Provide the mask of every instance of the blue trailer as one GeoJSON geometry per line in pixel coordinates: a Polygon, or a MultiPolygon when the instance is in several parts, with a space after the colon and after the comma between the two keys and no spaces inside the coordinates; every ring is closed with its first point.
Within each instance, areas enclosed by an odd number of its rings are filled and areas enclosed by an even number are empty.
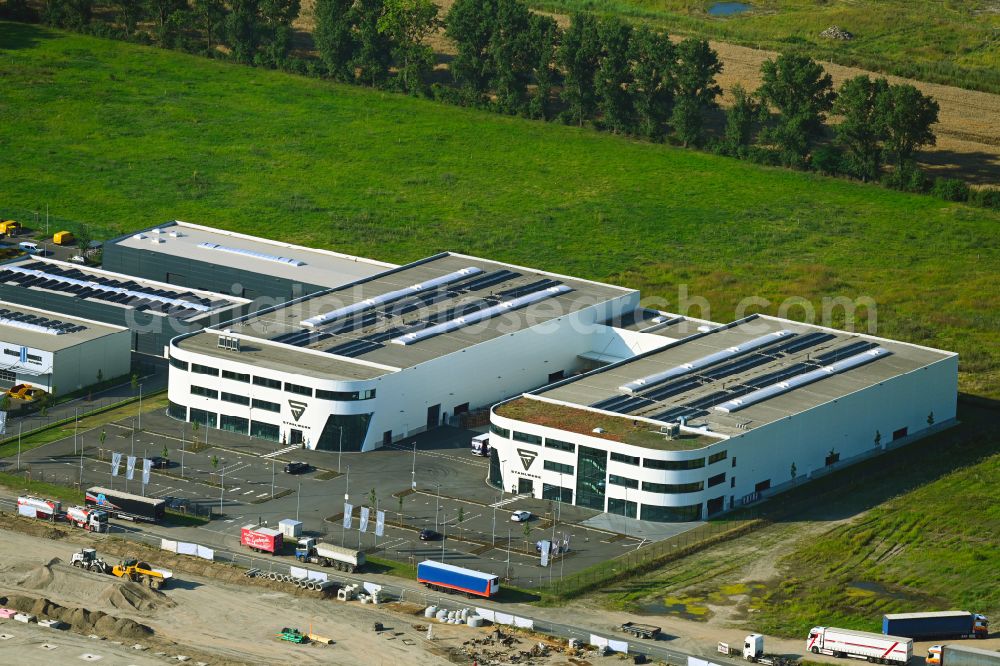
{"type": "Polygon", "coordinates": [[[430,588],[446,592],[461,592],[466,594],[470,597],[476,596],[489,598],[494,596],[498,593],[500,586],[498,577],[494,575],[480,572],[448,564],[426,560],[418,564],[417,571],[417,581],[430,588]]]}
{"type": "Polygon", "coordinates": [[[984,638],[988,636],[988,619],[980,614],[963,611],[944,611],[936,612],[888,614],[883,617],[882,633],[911,638],[917,640],[940,638],[970,638],[975,637],[984,638]]]}

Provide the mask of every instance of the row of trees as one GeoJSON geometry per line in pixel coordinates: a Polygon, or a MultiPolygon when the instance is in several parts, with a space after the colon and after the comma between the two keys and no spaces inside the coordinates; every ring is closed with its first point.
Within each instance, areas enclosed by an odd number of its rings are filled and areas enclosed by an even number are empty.
{"type": "MultiPolygon", "coordinates": [[[[675,44],[665,34],[644,26],[635,27],[616,18],[576,14],[564,31],[551,18],[531,12],[520,0],[456,0],[444,18],[434,0],[315,0],[313,37],[319,59],[310,61],[289,57],[300,0],[112,0],[95,13],[94,0],[44,0],[41,19],[51,24],[221,56],[225,54],[241,63],[285,68],[375,87],[384,87],[528,117],[596,127],[614,133],[707,147],[734,157],[846,175],[866,181],[881,179],[899,189],[924,190],[928,185],[912,160],[919,147],[935,143],[932,127],[938,116],[938,103],[915,88],[859,75],[834,90],[831,78],[816,61],[797,55],[781,55],[762,66],[762,85],[753,93],[735,85],[721,136],[706,137],[706,124],[723,117],[717,106],[722,91],[715,78],[723,70],[717,54],[704,40],[688,39],[675,44]],[[435,54],[427,39],[442,28],[457,50],[447,72],[435,72],[435,54]],[[831,130],[826,121],[831,112],[842,119],[831,130]]],[[[11,18],[30,19],[27,0],[6,0],[5,13],[11,18]]],[[[948,198],[962,197],[961,188],[950,186],[948,198]]]]}

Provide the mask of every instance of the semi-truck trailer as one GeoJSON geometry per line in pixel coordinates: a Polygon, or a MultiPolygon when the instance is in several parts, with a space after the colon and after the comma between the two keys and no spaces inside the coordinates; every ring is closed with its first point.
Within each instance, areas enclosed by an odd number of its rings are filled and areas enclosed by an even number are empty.
{"type": "Polygon", "coordinates": [[[363,567],[366,561],[365,552],[349,548],[341,547],[326,543],[318,542],[312,537],[300,539],[295,551],[295,557],[301,562],[309,562],[319,564],[325,567],[333,567],[343,571],[354,572],[363,567]]]}
{"type": "Polygon", "coordinates": [[[470,597],[476,596],[489,598],[496,596],[500,589],[499,578],[494,575],[448,564],[426,560],[418,564],[417,573],[417,580],[429,588],[446,592],[457,592],[464,593],[470,597]]]}
{"type": "Polygon", "coordinates": [[[165,513],[166,501],[162,499],[157,499],[99,487],[91,487],[86,491],[85,502],[88,507],[96,507],[107,511],[110,516],[133,521],[143,521],[155,523],[163,519],[165,513]]]}
{"type": "Polygon", "coordinates": [[[809,631],[806,650],[815,654],[824,654],[841,657],[863,658],[873,663],[896,664],[906,664],[912,656],[913,642],[911,638],[827,627],[815,627],[809,631]]]}
{"type": "Polygon", "coordinates": [[[19,515],[34,518],[49,520],[57,519],[61,514],[61,502],[32,496],[19,496],[17,499],[17,506],[19,515]]]}
{"type": "Polygon", "coordinates": [[[883,615],[882,633],[908,637],[917,640],[923,640],[939,638],[985,638],[989,635],[988,618],[981,614],[964,611],[943,611],[935,612],[889,614],[883,615]]]}
{"type": "Polygon", "coordinates": [[[281,531],[252,524],[241,527],[241,544],[259,552],[267,552],[272,554],[278,554],[282,550],[283,544],[283,535],[281,531]]]}
{"type": "Polygon", "coordinates": [[[67,509],[66,516],[67,521],[88,531],[99,532],[107,532],[109,528],[108,517],[107,512],[97,509],[79,506],[74,506],[67,509]]]}
{"type": "Polygon", "coordinates": [[[1000,652],[960,645],[952,645],[935,645],[930,647],[926,659],[926,664],[933,666],[1000,666],[1000,652]]]}

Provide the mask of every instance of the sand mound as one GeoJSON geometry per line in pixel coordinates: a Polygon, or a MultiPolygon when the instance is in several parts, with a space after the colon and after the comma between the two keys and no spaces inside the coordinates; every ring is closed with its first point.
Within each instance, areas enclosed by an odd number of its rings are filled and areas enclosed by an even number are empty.
{"type": "Polygon", "coordinates": [[[112,576],[87,571],[63,564],[56,558],[46,563],[22,570],[16,584],[23,589],[46,592],[48,595],[67,600],[91,600],[103,607],[129,611],[152,611],[159,607],[172,607],[176,604],[162,593],[133,582],[119,579],[112,576]]]}
{"type": "Polygon", "coordinates": [[[83,633],[95,633],[106,637],[130,640],[137,640],[150,637],[154,632],[150,627],[130,619],[117,617],[98,611],[92,611],[76,607],[65,607],[48,599],[21,595],[12,595],[6,598],[0,597],[0,604],[24,612],[59,620],[71,625],[72,630],[83,633]]]}
{"type": "Polygon", "coordinates": [[[98,596],[98,601],[105,603],[116,609],[129,610],[151,611],[161,606],[166,607],[172,607],[177,604],[162,593],[129,581],[115,583],[107,588],[98,596]]]}

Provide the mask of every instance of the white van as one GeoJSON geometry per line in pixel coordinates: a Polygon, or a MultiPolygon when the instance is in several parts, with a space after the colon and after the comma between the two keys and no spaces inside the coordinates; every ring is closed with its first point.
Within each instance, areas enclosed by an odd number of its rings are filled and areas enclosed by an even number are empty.
{"type": "Polygon", "coordinates": [[[473,455],[484,456],[488,456],[490,451],[489,446],[489,433],[481,434],[471,439],[471,447],[473,455]]]}
{"type": "Polygon", "coordinates": [[[29,241],[24,241],[19,243],[19,248],[24,251],[30,254],[34,254],[40,252],[40,247],[36,243],[29,241]]]}

